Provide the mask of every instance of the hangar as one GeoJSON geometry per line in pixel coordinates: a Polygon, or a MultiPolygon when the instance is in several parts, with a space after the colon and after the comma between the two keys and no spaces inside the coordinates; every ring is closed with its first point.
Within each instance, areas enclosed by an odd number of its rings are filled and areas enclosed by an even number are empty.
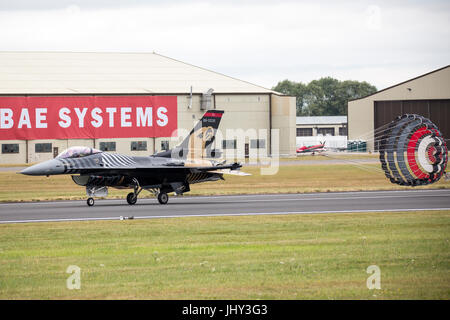
{"type": "Polygon", "coordinates": [[[321,143],[325,143],[326,147],[344,149],[347,147],[347,116],[305,116],[296,118],[296,146],[298,147],[316,145],[321,143]]]}
{"type": "Polygon", "coordinates": [[[297,137],[308,136],[326,135],[337,136],[347,136],[347,116],[300,116],[296,118],[296,133],[297,137]]]}
{"type": "Polygon", "coordinates": [[[438,126],[444,137],[448,140],[450,137],[450,65],[444,67],[419,76],[379,91],[369,96],[354,100],[348,102],[348,134],[349,140],[367,140],[367,148],[371,151],[377,151],[378,146],[376,142],[377,136],[374,135],[375,130],[392,121],[396,117],[408,113],[419,114],[429,119],[438,126]]]}
{"type": "Polygon", "coordinates": [[[31,163],[51,159],[68,147],[82,145],[108,151],[132,155],[144,155],[171,148],[186,134],[208,109],[218,109],[226,111],[221,126],[224,135],[216,140],[216,149],[232,149],[233,158],[242,159],[252,154],[265,155],[278,154],[287,156],[295,154],[296,120],[295,97],[288,96],[260,86],[154,53],[90,53],[68,52],[0,52],[0,142],[1,146],[0,163],[31,163]],[[257,135],[246,135],[242,143],[226,134],[224,129],[249,131],[253,130],[257,135]]]}

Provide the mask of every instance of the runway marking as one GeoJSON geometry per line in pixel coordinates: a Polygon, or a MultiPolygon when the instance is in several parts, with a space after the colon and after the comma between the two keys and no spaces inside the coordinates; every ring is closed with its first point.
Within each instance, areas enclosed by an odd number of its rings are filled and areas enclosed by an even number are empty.
{"type": "MultiPolygon", "coordinates": [[[[272,199],[263,199],[245,200],[245,202],[270,202],[291,201],[300,201],[329,200],[343,200],[356,199],[355,197],[348,197],[328,198],[318,197],[316,198],[294,198],[272,199]]],[[[390,198],[406,198],[411,197],[414,195],[408,196],[404,195],[402,196],[385,196],[363,197],[357,197],[357,199],[376,199],[383,198],[383,199],[390,198]]],[[[441,197],[445,195],[443,195],[421,195],[421,197],[441,197]]],[[[233,201],[227,201],[225,202],[233,203],[233,201]]]]}
{"type": "MultiPolygon", "coordinates": [[[[230,213],[208,214],[185,214],[175,215],[153,216],[137,216],[133,219],[145,219],[168,218],[204,217],[236,216],[274,215],[280,215],[303,214],[315,214],[338,213],[359,213],[382,212],[399,212],[403,211],[407,212],[420,211],[443,211],[450,210],[450,208],[416,208],[410,209],[393,209],[353,210],[331,211],[312,211],[278,212],[271,212],[249,213],[230,213]]],[[[121,217],[100,217],[98,218],[74,218],[52,219],[26,220],[22,220],[0,221],[0,224],[46,222],[59,222],[82,221],[111,220],[119,220],[121,217]]]]}
{"type": "MultiPolygon", "coordinates": [[[[395,198],[410,197],[414,197],[418,194],[423,197],[438,197],[450,194],[450,190],[444,189],[433,190],[429,189],[425,190],[406,190],[384,191],[341,192],[320,193],[307,194],[265,194],[243,195],[206,196],[190,197],[171,197],[172,201],[188,200],[215,199],[239,198],[240,199],[260,197],[281,197],[278,199],[259,199],[245,200],[248,202],[263,202],[286,201],[302,201],[325,200],[338,200],[361,199],[395,198]],[[371,194],[384,193],[406,193],[405,195],[383,196],[359,197],[355,196],[351,197],[347,197],[331,198],[326,196],[342,194],[346,195],[351,194],[367,194],[367,193],[371,194]],[[432,192],[441,194],[425,195],[420,193],[424,192],[428,193],[432,192]],[[298,198],[281,198],[285,196],[298,196],[298,198]],[[312,196],[323,195],[323,197],[308,198],[308,196],[312,196]],[[413,193],[407,196],[406,194],[413,193]]],[[[76,202],[85,201],[83,200],[63,200],[59,201],[29,202],[0,203],[0,206],[17,205],[51,205],[70,204],[76,202]]],[[[105,199],[100,201],[103,203],[115,203],[123,199],[105,199]]],[[[154,200],[153,198],[142,198],[141,201],[154,200]]]]}

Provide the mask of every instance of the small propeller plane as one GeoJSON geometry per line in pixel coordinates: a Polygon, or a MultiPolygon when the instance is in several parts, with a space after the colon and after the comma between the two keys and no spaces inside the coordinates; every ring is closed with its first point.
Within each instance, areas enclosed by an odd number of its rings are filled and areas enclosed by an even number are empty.
{"type": "Polygon", "coordinates": [[[43,162],[24,169],[19,173],[34,176],[45,176],[65,174],[71,174],[75,183],[86,188],[88,206],[94,206],[94,197],[106,197],[108,192],[108,186],[120,189],[132,188],[133,191],[126,196],[127,203],[134,206],[141,191],[146,190],[156,195],[160,204],[168,204],[168,193],[173,192],[178,195],[190,191],[191,184],[222,179],[224,174],[241,175],[250,175],[239,171],[242,165],[238,163],[228,164],[214,160],[221,152],[212,148],[216,132],[224,112],[220,110],[208,110],[180,145],[170,150],[160,152],[150,156],[131,156],[105,152],[89,147],[72,147],[62,152],[54,159],[43,162]]]}
{"type": "Polygon", "coordinates": [[[314,156],[315,152],[321,152],[325,151],[325,142],[321,142],[320,144],[309,146],[303,146],[296,149],[296,153],[312,153],[314,156]]]}

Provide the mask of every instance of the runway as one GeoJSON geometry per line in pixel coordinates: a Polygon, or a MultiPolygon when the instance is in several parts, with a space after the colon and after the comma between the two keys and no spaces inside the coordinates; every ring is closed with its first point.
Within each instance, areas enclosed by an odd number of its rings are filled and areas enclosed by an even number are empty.
{"type": "Polygon", "coordinates": [[[293,194],[246,195],[226,196],[194,197],[170,197],[168,205],[160,205],[156,199],[139,199],[136,205],[131,206],[127,204],[125,200],[96,200],[94,207],[88,207],[85,201],[65,201],[22,203],[6,203],[0,204],[0,223],[12,223],[93,220],[118,220],[121,216],[126,217],[132,216],[136,219],[169,218],[196,216],[209,216],[303,214],[358,212],[404,211],[429,210],[450,210],[450,190],[444,190],[382,191],[293,194]]]}

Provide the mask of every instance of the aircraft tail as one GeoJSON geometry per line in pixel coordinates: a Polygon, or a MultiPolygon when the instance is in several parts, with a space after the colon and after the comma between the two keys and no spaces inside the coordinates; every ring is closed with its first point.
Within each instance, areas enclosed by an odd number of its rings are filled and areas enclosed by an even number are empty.
{"type": "Polygon", "coordinates": [[[211,149],[212,145],[215,140],[215,136],[224,112],[223,110],[208,110],[196,124],[189,134],[180,145],[171,150],[167,151],[167,154],[161,154],[156,156],[168,156],[181,159],[192,159],[213,158],[217,156],[216,151],[211,149]]]}

